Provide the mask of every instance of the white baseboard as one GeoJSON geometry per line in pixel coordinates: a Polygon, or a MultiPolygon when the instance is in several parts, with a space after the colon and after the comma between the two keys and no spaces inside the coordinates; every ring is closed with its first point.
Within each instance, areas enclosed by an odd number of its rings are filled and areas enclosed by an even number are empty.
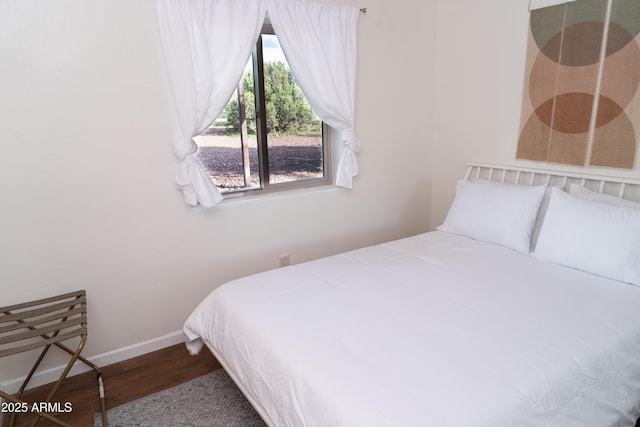
{"type": "MultiPolygon", "coordinates": [[[[102,367],[119,362],[184,342],[184,336],[181,330],[143,342],[86,358],[99,367],[102,367]]],[[[64,370],[64,365],[39,372],[36,372],[29,383],[28,389],[53,382],[58,379],[64,370]]],[[[0,383],[0,389],[10,394],[17,393],[25,377],[22,377],[0,383]]],[[[91,370],[85,364],[80,362],[75,364],[69,375],[76,375],[91,370]]],[[[106,377],[104,381],[109,381],[106,377]]]]}

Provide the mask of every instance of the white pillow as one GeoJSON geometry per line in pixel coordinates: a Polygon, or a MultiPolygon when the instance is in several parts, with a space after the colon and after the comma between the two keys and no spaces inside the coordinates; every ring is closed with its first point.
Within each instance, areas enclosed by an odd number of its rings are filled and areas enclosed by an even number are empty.
{"type": "Polygon", "coordinates": [[[569,187],[569,193],[583,199],[590,200],[611,205],[623,207],[628,207],[640,209],[640,203],[633,202],[622,198],[606,194],[591,191],[580,185],[573,183],[571,183],[569,187]]]}
{"type": "Polygon", "coordinates": [[[456,190],[456,195],[444,223],[436,229],[499,245],[525,253],[529,253],[531,233],[544,192],[544,186],[534,186],[510,184],[487,181],[470,182],[466,181],[459,181],[456,190]]]}
{"type": "Polygon", "coordinates": [[[554,188],[537,244],[535,254],[538,259],[566,266],[620,281],[640,285],[640,210],[609,205],[579,198],[554,188]]]}

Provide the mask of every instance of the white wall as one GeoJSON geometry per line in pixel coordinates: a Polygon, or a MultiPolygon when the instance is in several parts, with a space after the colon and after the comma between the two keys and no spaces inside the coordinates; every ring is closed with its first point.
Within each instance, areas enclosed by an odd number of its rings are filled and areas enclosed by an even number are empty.
{"type": "Polygon", "coordinates": [[[514,163],[522,95],[529,12],[526,0],[491,0],[480,2],[469,0],[454,2],[440,1],[438,21],[439,28],[437,54],[436,127],[433,174],[438,177],[438,185],[433,187],[432,227],[442,222],[452,199],[456,180],[463,176],[465,161],[482,161],[502,163],[514,163]]]}
{"type": "MultiPolygon", "coordinates": [[[[437,0],[405,0],[392,3],[384,0],[334,1],[369,8],[360,21],[356,129],[361,139],[360,170],[352,191],[337,189],[280,195],[251,202],[235,203],[205,211],[187,209],[173,182],[177,166],[169,138],[175,122],[155,20],[154,0],[19,0],[0,0],[0,225],[0,306],[82,288],[87,289],[89,302],[89,340],[84,354],[89,357],[175,332],[200,299],[226,280],[276,267],[278,256],[288,252],[295,263],[427,230],[430,224],[432,134],[434,113],[437,0]]],[[[0,382],[23,375],[31,361],[0,358],[0,382]]],[[[59,364],[55,358],[48,366],[59,364]]]]}

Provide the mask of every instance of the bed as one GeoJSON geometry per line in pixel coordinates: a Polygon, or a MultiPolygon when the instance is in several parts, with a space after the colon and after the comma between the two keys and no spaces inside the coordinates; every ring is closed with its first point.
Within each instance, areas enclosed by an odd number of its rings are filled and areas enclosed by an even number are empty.
{"type": "Polygon", "coordinates": [[[634,426],[640,416],[640,203],[640,180],[612,178],[493,165],[468,164],[466,177],[458,183],[454,200],[444,223],[434,231],[244,278],[219,286],[198,305],[184,325],[187,348],[195,355],[205,346],[213,353],[269,426],[458,426],[462,427],[537,426],[634,426]]]}

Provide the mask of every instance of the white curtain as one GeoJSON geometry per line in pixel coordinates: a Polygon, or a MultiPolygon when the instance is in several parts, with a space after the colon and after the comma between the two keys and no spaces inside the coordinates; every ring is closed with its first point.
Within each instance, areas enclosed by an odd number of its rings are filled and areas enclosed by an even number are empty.
{"type": "Polygon", "coordinates": [[[257,40],[266,14],[266,2],[261,0],[156,0],[157,19],[174,100],[179,120],[180,132],[174,142],[174,152],[181,161],[177,182],[183,191],[185,202],[190,205],[213,206],[224,198],[193,155],[198,148],[192,138],[201,133],[219,116],[237,85],[257,40]]]}
{"type": "Polygon", "coordinates": [[[357,24],[360,12],[359,8],[288,0],[272,0],[269,4],[268,13],[275,32],[280,42],[286,58],[301,88],[315,111],[323,121],[333,128],[342,131],[345,147],[338,167],[336,185],[351,188],[353,178],[358,172],[356,153],[360,150],[359,141],[354,132],[354,117],[356,70],[357,24]]]}

